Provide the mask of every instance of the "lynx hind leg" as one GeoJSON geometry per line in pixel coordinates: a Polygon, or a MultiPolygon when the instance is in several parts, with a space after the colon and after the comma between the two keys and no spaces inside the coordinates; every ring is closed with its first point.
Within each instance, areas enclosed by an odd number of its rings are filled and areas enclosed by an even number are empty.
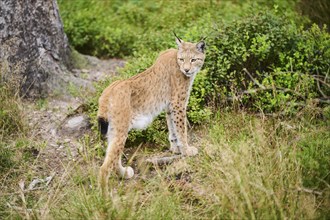
{"type": "Polygon", "coordinates": [[[131,167],[127,167],[125,168],[121,166],[121,162],[120,164],[118,164],[119,159],[121,161],[121,155],[123,151],[125,143],[127,137],[128,129],[123,129],[126,131],[124,132],[118,132],[120,131],[113,132],[109,131],[108,134],[108,147],[107,149],[105,158],[103,163],[99,171],[99,183],[100,187],[104,194],[108,192],[108,181],[111,171],[114,171],[114,169],[119,167],[120,174],[124,176],[126,178],[130,178],[134,175],[134,171],[131,167]]]}
{"type": "Polygon", "coordinates": [[[123,178],[128,179],[132,178],[134,176],[134,172],[133,168],[129,166],[123,167],[122,164],[121,155],[119,156],[118,165],[118,171],[119,175],[123,178]]]}

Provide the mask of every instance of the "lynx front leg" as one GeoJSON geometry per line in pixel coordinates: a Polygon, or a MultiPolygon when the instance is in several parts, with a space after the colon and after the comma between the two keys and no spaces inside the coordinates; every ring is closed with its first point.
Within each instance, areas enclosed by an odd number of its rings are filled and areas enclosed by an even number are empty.
{"type": "Polygon", "coordinates": [[[193,156],[197,154],[198,153],[198,149],[194,147],[189,147],[187,139],[187,129],[186,116],[186,112],[185,108],[179,106],[175,106],[177,107],[174,107],[170,114],[170,122],[172,123],[173,129],[173,133],[176,138],[176,142],[178,150],[179,150],[182,155],[193,156]]]}
{"type": "Polygon", "coordinates": [[[167,125],[168,127],[169,134],[170,150],[171,151],[176,154],[179,154],[180,152],[180,150],[178,146],[178,140],[175,134],[173,122],[171,119],[171,113],[168,111],[166,114],[167,125]]]}

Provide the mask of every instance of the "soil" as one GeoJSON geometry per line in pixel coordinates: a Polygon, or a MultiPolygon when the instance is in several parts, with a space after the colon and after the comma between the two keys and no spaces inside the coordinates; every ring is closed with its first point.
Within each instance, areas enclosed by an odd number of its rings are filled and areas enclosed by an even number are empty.
{"type": "MultiPolygon", "coordinates": [[[[79,140],[91,131],[91,125],[88,116],[83,112],[84,100],[73,96],[69,94],[61,94],[38,100],[33,101],[26,101],[25,105],[28,123],[29,123],[30,137],[45,146],[41,149],[31,149],[34,151],[38,151],[37,156],[39,158],[37,166],[38,176],[48,176],[52,173],[58,173],[65,169],[65,165],[72,161],[79,159],[79,151],[82,147],[79,140]]],[[[88,61],[87,67],[83,69],[73,69],[71,73],[79,80],[85,80],[90,87],[89,91],[86,95],[93,95],[93,83],[111,77],[118,75],[118,68],[124,67],[125,61],[120,59],[101,60],[97,58],[89,56],[84,56],[88,61]]]]}

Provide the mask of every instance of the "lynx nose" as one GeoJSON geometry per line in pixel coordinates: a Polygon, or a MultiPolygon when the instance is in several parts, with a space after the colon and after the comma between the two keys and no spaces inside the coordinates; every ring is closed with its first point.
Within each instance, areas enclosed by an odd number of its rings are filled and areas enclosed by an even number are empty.
{"type": "Polygon", "coordinates": [[[187,74],[189,71],[189,69],[184,69],[184,70],[187,74]]]}

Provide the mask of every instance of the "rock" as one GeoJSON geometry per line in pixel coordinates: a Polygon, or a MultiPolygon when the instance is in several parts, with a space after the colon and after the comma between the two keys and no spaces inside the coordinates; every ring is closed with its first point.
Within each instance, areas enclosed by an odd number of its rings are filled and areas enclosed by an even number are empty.
{"type": "Polygon", "coordinates": [[[83,115],[76,115],[78,116],[74,116],[66,120],[64,124],[60,130],[60,133],[65,136],[76,137],[82,136],[83,133],[90,129],[90,124],[89,119],[87,116],[83,115]]]}
{"type": "Polygon", "coordinates": [[[87,123],[84,117],[85,116],[79,116],[72,118],[68,121],[67,122],[66,127],[70,129],[79,129],[81,127],[86,125],[87,123]]]}

